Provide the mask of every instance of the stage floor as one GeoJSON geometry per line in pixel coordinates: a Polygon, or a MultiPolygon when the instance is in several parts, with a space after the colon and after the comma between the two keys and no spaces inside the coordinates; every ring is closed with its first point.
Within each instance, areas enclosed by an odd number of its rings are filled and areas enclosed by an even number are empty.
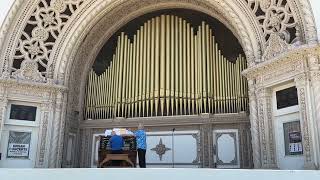
{"type": "Polygon", "coordinates": [[[313,171],[309,170],[247,170],[241,169],[233,170],[225,169],[227,170],[207,169],[155,169],[151,168],[143,169],[138,168],[134,169],[121,168],[121,169],[112,168],[104,169],[85,169],[76,168],[72,169],[0,169],[0,179],[3,180],[104,180],[108,179],[117,180],[123,180],[127,179],[134,180],[208,180],[273,180],[300,180],[304,179],[311,180],[320,180],[320,171],[318,170],[313,171]]]}

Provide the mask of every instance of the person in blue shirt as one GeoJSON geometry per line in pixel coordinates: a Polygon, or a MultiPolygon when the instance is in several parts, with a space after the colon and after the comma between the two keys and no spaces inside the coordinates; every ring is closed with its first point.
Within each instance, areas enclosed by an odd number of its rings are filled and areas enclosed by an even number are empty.
{"type": "Polygon", "coordinates": [[[146,168],[146,162],[145,158],[146,152],[146,133],[142,124],[139,124],[138,129],[135,133],[134,133],[136,137],[137,147],[139,162],[140,169],[141,168],[146,168]]]}
{"type": "MultiPolygon", "coordinates": [[[[111,136],[112,134],[112,136],[109,141],[110,143],[111,150],[111,154],[122,154],[122,148],[124,145],[124,141],[122,137],[122,136],[117,135],[115,131],[112,131],[111,136]]],[[[120,166],[121,162],[122,161],[113,160],[112,163],[113,166],[120,166]]]]}
{"type": "Polygon", "coordinates": [[[117,135],[115,131],[112,131],[111,136],[112,134],[112,136],[109,141],[110,141],[111,153],[114,154],[120,154],[122,153],[122,149],[124,145],[124,141],[122,137],[122,136],[117,135]]]}

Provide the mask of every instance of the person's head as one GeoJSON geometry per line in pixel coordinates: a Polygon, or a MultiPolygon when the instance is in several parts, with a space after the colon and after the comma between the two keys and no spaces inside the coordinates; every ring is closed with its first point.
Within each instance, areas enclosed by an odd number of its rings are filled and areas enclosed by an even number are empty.
{"type": "Polygon", "coordinates": [[[117,132],[113,131],[111,133],[112,136],[116,135],[116,133],[117,132]]]}
{"type": "Polygon", "coordinates": [[[142,123],[139,123],[138,128],[138,130],[140,130],[144,129],[144,127],[142,123]]]}

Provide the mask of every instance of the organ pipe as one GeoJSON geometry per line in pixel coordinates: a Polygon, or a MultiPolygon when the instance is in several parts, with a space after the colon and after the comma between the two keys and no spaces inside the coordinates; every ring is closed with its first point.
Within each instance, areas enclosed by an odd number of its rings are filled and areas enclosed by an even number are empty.
{"type": "Polygon", "coordinates": [[[204,22],[197,28],[192,27],[191,24],[179,17],[170,15],[161,15],[145,22],[131,39],[123,32],[119,36],[116,48],[111,61],[105,72],[100,75],[95,74],[93,68],[89,74],[86,90],[85,108],[84,114],[87,119],[108,119],[118,117],[144,117],[157,116],[188,115],[204,113],[236,113],[248,110],[248,87],[246,79],[240,73],[247,68],[245,58],[240,54],[235,61],[231,61],[224,57],[214,36],[214,31],[204,22]]]}

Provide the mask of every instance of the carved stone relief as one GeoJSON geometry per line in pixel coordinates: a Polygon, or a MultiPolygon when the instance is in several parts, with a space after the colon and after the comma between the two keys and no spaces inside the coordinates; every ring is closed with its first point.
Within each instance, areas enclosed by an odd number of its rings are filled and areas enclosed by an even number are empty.
{"type": "MultiPolygon", "coordinates": [[[[61,164],[64,135],[65,131],[78,131],[81,115],[81,102],[83,95],[80,84],[85,84],[85,70],[91,65],[88,59],[93,60],[95,53],[92,49],[100,49],[95,44],[103,43],[124,21],[128,21],[138,14],[145,13],[149,10],[143,8],[149,5],[153,5],[153,1],[126,1],[114,0],[104,1],[94,0],[90,1],[78,0],[49,0],[25,1],[17,0],[8,18],[13,20],[10,25],[7,21],[0,31],[0,41],[4,40],[0,47],[0,74],[0,86],[10,89],[10,94],[15,97],[35,98],[52,105],[52,109],[44,112],[41,127],[41,136],[44,141],[40,142],[37,166],[46,167],[46,152],[47,144],[46,139],[52,138],[53,142],[50,157],[50,166],[55,167],[61,164]],[[85,28],[99,15],[103,13],[107,16],[98,16],[107,23],[103,26],[85,28]],[[65,91],[65,87],[56,85],[68,84],[70,91],[69,95],[64,94],[52,99],[52,92],[65,91]],[[76,118],[66,129],[65,122],[76,111],[80,112],[79,118],[76,118]],[[83,17],[86,11],[98,4],[99,8],[91,11],[90,16],[83,17]],[[73,31],[74,25],[81,21],[82,23],[77,30],[73,31]],[[51,121],[54,121],[53,129],[48,128],[51,121]],[[111,11],[112,8],[119,8],[119,11],[111,11]],[[90,35],[89,30],[97,30],[90,35]],[[19,12],[22,18],[15,17],[19,12]],[[127,18],[129,10],[133,13],[127,18]],[[123,17],[121,24],[118,17],[123,17]],[[142,9],[138,13],[137,9],[142,9]],[[57,162],[53,161],[57,158],[57,162]]],[[[297,0],[293,1],[283,0],[276,1],[260,0],[236,0],[232,3],[219,0],[201,1],[177,0],[184,8],[199,7],[216,15],[234,31],[243,46],[250,65],[248,72],[249,82],[250,112],[253,154],[255,167],[259,168],[261,164],[275,164],[273,144],[266,144],[275,140],[268,134],[272,130],[270,101],[265,99],[261,102],[260,90],[255,89],[292,79],[298,74],[305,71],[305,56],[312,51],[319,55],[319,47],[300,46],[302,41],[311,42],[316,41],[315,28],[312,14],[307,0],[297,0]],[[231,4],[251,9],[252,13],[249,17],[241,17],[232,10],[231,4]],[[250,36],[256,27],[260,28],[260,33],[250,36]],[[246,19],[253,19],[253,21],[247,20],[247,24],[241,23],[246,19]],[[254,62],[266,61],[258,65],[254,62]],[[262,51],[264,58],[259,58],[262,51]],[[298,47],[290,46],[291,43],[298,47]]],[[[310,76],[314,79],[313,83],[317,83],[319,78],[319,61],[316,55],[308,58],[311,70],[310,76]]],[[[210,153],[210,149],[202,147],[201,151],[202,167],[209,167],[212,160],[206,158],[210,153]]],[[[82,151],[87,150],[89,141],[86,137],[88,130],[81,133],[82,151]]],[[[305,103],[308,92],[305,87],[298,90],[301,96],[299,103],[305,103]]],[[[210,134],[201,133],[201,143],[210,145],[210,134]]],[[[311,130],[306,127],[305,142],[313,143],[308,135],[311,130]]],[[[303,118],[307,123],[309,119],[307,114],[309,110],[305,106],[303,118]]],[[[155,1],[160,4],[168,3],[167,7],[173,7],[169,0],[155,1]]],[[[88,162],[88,157],[82,157],[81,162],[88,162]]],[[[204,132],[209,132],[208,127],[201,127],[204,132]]],[[[0,118],[4,119],[4,111],[0,112],[0,118]]],[[[4,93],[0,88],[0,100],[4,93]]],[[[315,99],[320,99],[317,95],[315,99]]],[[[316,105],[318,110],[320,105],[316,105]]]]}
{"type": "Polygon", "coordinates": [[[311,124],[312,124],[311,120],[312,112],[309,111],[309,103],[307,99],[308,95],[307,80],[307,78],[303,73],[295,78],[296,87],[297,87],[299,105],[299,109],[302,134],[303,140],[303,144],[304,152],[303,152],[305,159],[305,169],[313,169],[315,168],[313,156],[313,147],[312,143],[311,124]]]}

